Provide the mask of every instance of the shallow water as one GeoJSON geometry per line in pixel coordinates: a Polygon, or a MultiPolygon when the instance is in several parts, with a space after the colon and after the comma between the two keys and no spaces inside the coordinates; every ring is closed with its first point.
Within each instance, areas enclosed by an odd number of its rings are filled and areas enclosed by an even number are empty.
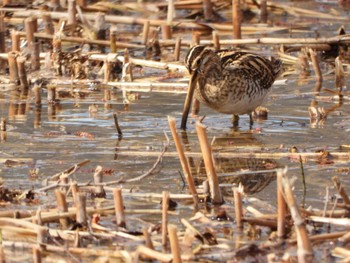
{"type": "MultiPolygon", "coordinates": [[[[85,96],[59,97],[60,101],[53,105],[48,103],[46,97],[46,89],[42,92],[43,102],[40,108],[34,104],[34,99],[20,101],[12,96],[6,85],[0,87],[0,117],[7,119],[7,139],[0,142],[0,173],[6,187],[12,189],[37,189],[43,187],[43,181],[51,176],[85,160],[91,160],[71,176],[72,179],[82,183],[92,180],[96,166],[101,165],[105,171],[104,182],[113,181],[121,178],[130,179],[146,173],[154,164],[166,141],[164,131],[170,137],[167,115],[175,117],[179,128],[185,94],[148,92],[140,94],[140,99],[134,100],[125,110],[121,91],[103,86],[73,87],[83,92],[85,96]],[[117,113],[123,136],[119,138],[114,124],[113,113],[117,113]],[[103,100],[105,88],[112,92],[112,99],[108,102],[103,100]],[[93,116],[89,112],[89,106],[94,104],[99,108],[93,116]],[[19,160],[14,164],[4,163],[7,160],[19,160]],[[29,176],[36,169],[37,177],[29,176]]],[[[263,105],[269,109],[267,120],[256,120],[251,128],[248,116],[241,116],[238,128],[232,128],[231,116],[219,114],[203,106],[199,114],[206,117],[203,122],[207,127],[208,136],[212,144],[214,153],[248,153],[253,152],[276,153],[287,153],[294,147],[300,152],[313,152],[323,150],[332,152],[347,151],[339,146],[349,144],[350,115],[349,100],[344,100],[341,106],[338,100],[332,100],[330,94],[322,90],[319,99],[314,91],[316,82],[312,71],[309,78],[301,80],[296,72],[279,78],[286,83],[274,85],[267,99],[263,105]],[[311,124],[308,109],[310,105],[316,105],[330,111],[324,123],[311,124]]],[[[294,190],[300,203],[306,207],[310,206],[323,209],[326,193],[326,187],[330,187],[330,197],[336,193],[331,178],[336,174],[345,186],[349,183],[349,159],[320,160],[313,158],[306,158],[303,163],[306,190],[304,190],[300,160],[285,157],[267,158],[215,158],[217,172],[222,178],[221,182],[225,191],[227,203],[232,202],[231,187],[240,173],[248,195],[245,202],[252,202],[250,196],[267,202],[258,208],[269,213],[276,205],[276,182],[271,169],[288,166],[288,175],[296,178],[294,190]],[[248,175],[252,171],[260,172],[248,175]],[[265,204],[271,205],[271,210],[265,204]]],[[[165,155],[161,163],[151,175],[140,181],[118,185],[131,191],[146,193],[160,193],[165,190],[174,193],[188,193],[181,177],[181,165],[176,155],[170,156],[165,155]]],[[[315,17],[306,19],[283,16],[279,23],[285,25],[297,21],[308,25],[309,29],[272,34],[276,37],[315,37],[318,31],[324,36],[332,36],[342,23],[336,22],[319,23],[315,17]]],[[[193,118],[189,118],[187,132],[179,132],[188,152],[200,152],[193,118]]],[[[125,199],[127,208],[162,208],[158,200],[137,200],[126,195],[125,199]]],[[[196,177],[196,182],[200,183],[205,178],[203,162],[200,157],[190,157],[191,168],[196,177]]],[[[56,202],[53,195],[38,194],[39,202],[31,206],[33,210],[38,206],[45,208],[55,207],[56,202]]],[[[179,218],[191,216],[193,212],[192,207],[180,202],[177,208],[179,215],[170,217],[170,222],[179,223],[179,218]]],[[[324,76],[323,87],[335,91],[334,75],[331,73],[324,76]]],[[[145,77],[166,77],[166,72],[153,69],[145,69],[145,77]]],[[[149,222],[159,223],[160,215],[133,215],[149,222]]],[[[260,53],[271,55],[276,53],[269,47],[264,47],[260,53]]],[[[25,204],[11,205],[11,209],[29,209],[25,204]]],[[[175,148],[171,138],[171,143],[167,151],[174,154],[175,148]]],[[[323,64],[322,72],[329,72],[330,66],[323,64]]],[[[233,210],[231,205],[227,210],[232,217],[233,210]]],[[[111,193],[107,192],[107,200],[112,201],[111,193]]],[[[327,10],[331,7],[325,4],[322,8],[327,10]]],[[[107,219],[101,224],[112,224],[107,219]]],[[[183,38],[190,39],[191,35],[187,34],[183,38]]],[[[175,78],[176,83],[184,80],[175,78]]],[[[344,89],[344,94],[348,95],[348,90],[344,89]]],[[[9,208],[4,205],[3,211],[9,208]]],[[[136,73],[136,77],[142,77],[136,73]]]]}
{"type": "MultiPolygon", "coordinates": [[[[165,142],[164,131],[170,136],[167,119],[169,115],[175,117],[180,123],[184,94],[141,93],[141,98],[131,103],[127,111],[123,107],[121,92],[112,89],[114,99],[107,104],[102,99],[103,90],[93,92],[83,99],[62,98],[56,105],[42,104],[40,124],[36,126],[35,106],[32,102],[26,106],[26,113],[19,115],[9,116],[9,110],[17,103],[9,103],[7,92],[3,92],[0,107],[2,116],[8,116],[7,139],[1,143],[1,158],[30,158],[25,163],[11,167],[2,164],[1,173],[7,187],[25,188],[39,187],[43,179],[87,159],[92,161],[75,173],[74,178],[80,182],[91,181],[94,169],[98,164],[111,171],[105,178],[106,182],[122,177],[128,179],[142,174],[152,167],[157,157],[147,155],[148,151],[160,152],[165,142]],[[119,140],[114,124],[112,113],[117,113],[123,136],[119,140]],[[88,106],[92,104],[98,105],[98,112],[93,116],[89,116],[88,106]],[[28,181],[30,169],[38,169],[38,178],[28,181]],[[126,156],[127,151],[140,152],[139,156],[126,156]],[[55,115],[49,114],[51,107],[57,108],[55,115]],[[119,151],[125,153],[118,156],[119,151]]],[[[208,128],[209,141],[215,137],[213,148],[214,152],[256,151],[271,152],[287,152],[294,146],[300,151],[312,152],[318,150],[339,151],[340,145],[348,143],[349,135],[344,124],[349,116],[348,102],[344,100],[344,104],[329,114],[324,124],[313,127],[310,123],[308,108],[314,99],[313,93],[314,80],[310,79],[307,84],[297,85],[297,78],[289,76],[286,84],[275,85],[264,105],[269,109],[268,120],[256,121],[250,129],[248,116],[241,116],[238,129],[232,129],[231,116],[219,114],[203,106],[199,114],[207,116],[203,122],[208,128]]],[[[337,172],[340,168],[347,167],[347,160],[321,165],[313,161],[304,162],[307,191],[306,204],[322,206],[325,187],[332,185],[331,180],[332,175],[339,175],[346,185],[348,181],[347,174],[337,172]]],[[[139,191],[157,192],[161,189],[176,193],[183,191],[179,174],[181,168],[177,157],[164,157],[162,163],[154,174],[141,181],[124,186],[128,188],[138,187],[139,191]]],[[[300,165],[299,160],[290,160],[286,157],[274,160],[274,166],[281,167],[287,166],[291,169],[290,174],[297,177],[296,190],[302,190],[300,165]]],[[[224,168],[218,168],[222,174],[239,171],[267,169],[262,165],[238,164],[235,158],[224,160],[224,168]]],[[[187,132],[187,148],[194,152],[200,152],[194,126],[194,119],[190,119],[187,132]]],[[[268,190],[262,191],[256,195],[263,200],[274,199],[275,181],[268,184],[268,190]]],[[[318,105],[329,109],[338,104],[337,100],[320,101],[318,105]]],[[[322,86],[331,87],[333,81],[326,78],[322,86]]],[[[192,170],[197,170],[201,160],[194,157],[194,163],[198,166],[192,170]]],[[[168,152],[176,151],[172,143],[168,152]]],[[[329,96],[326,92],[320,95],[329,96]]],[[[252,158],[246,158],[248,163],[252,158]]]]}

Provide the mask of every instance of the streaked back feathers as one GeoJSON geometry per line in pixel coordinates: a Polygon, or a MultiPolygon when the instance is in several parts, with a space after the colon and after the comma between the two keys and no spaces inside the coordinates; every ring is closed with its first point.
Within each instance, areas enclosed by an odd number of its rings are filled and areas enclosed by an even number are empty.
{"type": "Polygon", "coordinates": [[[209,48],[201,45],[196,45],[191,48],[185,58],[185,64],[188,69],[190,74],[194,71],[198,69],[202,69],[203,71],[204,66],[210,64],[210,61],[216,62],[220,60],[221,67],[224,68],[232,66],[239,64],[241,68],[246,70],[256,72],[256,73],[265,71],[265,74],[269,74],[275,78],[282,72],[282,61],[278,59],[273,58],[270,60],[262,56],[256,54],[244,52],[240,52],[227,50],[223,50],[216,52],[209,48]]]}
{"type": "Polygon", "coordinates": [[[185,59],[186,66],[191,74],[190,88],[194,86],[194,97],[215,110],[223,113],[236,115],[250,113],[261,104],[268,93],[273,83],[282,70],[282,62],[278,59],[274,59],[270,60],[257,54],[227,50],[222,50],[216,52],[208,47],[197,45],[190,49],[185,59]]]}

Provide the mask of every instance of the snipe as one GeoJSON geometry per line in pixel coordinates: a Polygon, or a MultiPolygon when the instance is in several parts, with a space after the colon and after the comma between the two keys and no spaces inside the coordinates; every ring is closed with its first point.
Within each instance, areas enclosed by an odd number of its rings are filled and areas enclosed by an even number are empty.
{"type": "Polygon", "coordinates": [[[186,125],[190,107],[193,97],[216,111],[227,114],[234,114],[234,119],[238,119],[238,115],[245,114],[249,114],[252,123],[252,113],[254,109],[261,105],[275,80],[282,70],[282,61],[274,58],[270,60],[262,56],[252,53],[224,50],[216,52],[209,48],[201,45],[196,45],[190,49],[185,59],[186,65],[191,76],[187,95],[182,116],[181,129],[186,129],[186,125]]]}

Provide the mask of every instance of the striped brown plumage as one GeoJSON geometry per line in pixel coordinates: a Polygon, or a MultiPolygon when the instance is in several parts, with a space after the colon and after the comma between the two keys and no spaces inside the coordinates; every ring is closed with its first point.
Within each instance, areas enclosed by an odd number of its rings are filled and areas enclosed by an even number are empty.
{"type": "Polygon", "coordinates": [[[209,48],[201,45],[196,45],[190,49],[185,59],[185,63],[191,75],[189,91],[185,103],[181,128],[185,130],[190,104],[193,96],[198,100],[216,111],[237,116],[243,114],[251,114],[254,109],[262,104],[273,83],[282,70],[282,64],[281,60],[272,58],[271,60],[257,54],[224,50],[216,52],[209,48]]]}

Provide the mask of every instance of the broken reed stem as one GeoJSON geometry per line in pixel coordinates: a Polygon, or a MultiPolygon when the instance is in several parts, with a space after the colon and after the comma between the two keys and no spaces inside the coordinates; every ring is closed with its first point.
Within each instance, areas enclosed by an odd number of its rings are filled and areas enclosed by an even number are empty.
{"type": "Polygon", "coordinates": [[[220,40],[219,36],[218,31],[213,31],[212,33],[213,43],[215,51],[219,51],[220,49],[220,40]]]}
{"type": "Polygon", "coordinates": [[[38,20],[37,16],[32,16],[32,20],[34,32],[37,32],[38,30],[38,20]]]}
{"type": "Polygon", "coordinates": [[[267,1],[265,0],[261,0],[260,3],[260,23],[267,23],[268,14],[267,7],[267,1]]]}
{"type": "Polygon", "coordinates": [[[313,251],[311,243],[308,234],[304,220],[301,215],[294,195],[290,183],[289,179],[285,177],[286,173],[286,169],[280,171],[283,173],[282,180],[284,195],[290,211],[294,222],[297,239],[297,245],[298,249],[297,252],[298,258],[298,262],[312,262],[313,256],[313,251]]]}
{"type": "Polygon", "coordinates": [[[62,191],[66,194],[68,190],[68,187],[65,185],[69,185],[68,182],[69,184],[69,179],[68,175],[64,174],[59,177],[59,182],[62,186],[60,187],[61,191],[62,191]]]}
{"type": "Polygon", "coordinates": [[[9,79],[11,83],[18,84],[19,80],[18,68],[17,63],[17,52],[11,51],[8,54],[9,73],[9,79]]]}
{"type": "Polygon", "coordinates": [[[47,99],[49,104],[51,104],[55,102],[56,100],[56,87],[52,85],[48,85],[50,86],[47,86],[47,99]]]}
{"type": "Polygon", "coordinates": [[[111,78],[110,79],[111,73],[111,64],[108,60],[108,58],[106,58],[104,62],[104,82],[107,83],[109,82],[111,78]]]}
{"type": "Polygon", "coordinates": [[[233,189],[234,197],[235,216],[236,224],[237,228],[242,229],[243,227],[243,213],[242,198],[240,190],[238,187],[234,187],[233,189]]]}
{"type": "Polygon", "coordinates": [[[78,185],[76,181],[72,181],[70,185],[70,187],[72,195],[74,201],[74,203],[77,198],[79,191],[78,185]]]}
{"type": "Polygon", "coordinates": [[[216,173],[210,144],[209,144],[206,131],[206,127],[198,121],[196,124],[196,129],[202,154],[203,156],[206,172],[210,187],[212,203],[215,204],[222,204],[223,200],[219,186],[218,177],[216,173]]]}
{"type": "Polygon", "coordinates": [[[211,1],[212,0],[203,0],[203,8],[204,16],[205,20],[211,20],[213,17],[213,7],[211,1]]]}
{"type": "Polygon", "coordinates": [[[0,141],[6,141],[7,137],[6,128],[6,119],[4,118],[0,118],[0,141]]]}
{"type": "Polygon", "coordinates": [[[133,64],[130,60],[129,51],[128,49],[125,49],[124,53],[123,62],[122,74],[122,78],[121,78],[123,82],[127,81],[132,82],[133,80],[133,74],[132,67],[133,69],[133,64]]]}
{"type": "Polygon", "coordinates": [[[86,204],[86,194],[84,193],[78,193],[75,200],[76,212],[76,221],[77,223],[83,225],[81,226],[85,226],[87,225],[87,221],[86,204]]]}
{"type": "Polygon", "coordinates": [[[146,46],[147,46],[149,37],[150,27],[150,21],[148,20],[146,20],[143,25],[142,41],[142,43],[146,46]]]}
{"type": "Polygon", "coordinates": [[[163,40],[167,40],[172,39],[172,37],[171,26],[167,24],[163,24],[161,27],[162,37],[163,40]]]}
{"type": "Polygon", "coordinates": [[[240,6],[240,0],[232,0],[232,14],[233,32],[233,38],[236,39],[240,39],[242,38],[241,33],[241,18],[242,16],[240,6]]]}
{"type": "Polygon", "coordinates": [[[317,53],[315,50],[311,49],[309,49],[310,56],[315,73],[316,78],[317,82],[322,82],[323,80],[322,73],[320,67],[318,58],[317,53]]]}
{"type": "Polygon", "coordinates": [[[277,236],[280,238],[285,238],[286,234],[286,227],[285,229],[286,222],[286,218],[287,210],[286,212],[287,205],[284,198],[283,193],[282,176],[283,178],[283,170],[279,169],[278,169],[276,173],[277,173],[277,223],[277,236]]]}
{"type": "Polygon", "coordinates": [[[116,221],[117,227],[121,227],[126,228],[124,206],[122,194],[122,189],[120,188],[114,188],[113,191],[113,195],[115,211],[116,221]]]}
{"type": "Polygon", "coordinates": [[[193,31],[192,36],[191,46],[198,45],[200,44],[200,34],[198,32],[194,32],[193,31]]]}
{"type": "Polygon", "coordinates": [[[242,220],[246,223],[247,223],[252,226],[259,226],[268,227],[272,229],[277,229],[277,222],[275,220],[260,218],[248,218],[246,217],[242,220]]]}
{"type": "Polygon", "coordinates": [[[0,131],[6,131],[6,118],[2,117],[1,119],[0,117],[0,131]]]}
{"type": "Polygon", "coordinates": [[[32,43],[34,43],[35,39],[34,34],[34,24],[33,19],[35,18],[29,17],[24,20],[25,28],[27,43],[28,48],[31,49],[32,43]]]}
{"type": "Polygon", "coordinates": [[[25,26],[26,35],[27,43],[27,47],[29,48],[31,56],[30,55],[31,61],[31,68],[32,70],[36,70],[40,69],[40,56],[39,43],[35,41],[34,33],[37,29],[37,19],[33,17],[29,17],[24,20],[25,26]]]}
{"type": "Polygon", "coordinates": [[[42,17],[43,22],[44,26],[44,31],[46,34],[53,35],[54,33],[54,28],[52,19],[50,14],[43,14],[42,17]]]}
{"type": "Polygon", "coordinates": [[[189,164],[187,159],[186,158],[182,144],[181,144],[179,136],[176,130],[176,120],[168,115],[168,121],[169,125],[172,135],[180,161],[189,189],[190,192],[193,196],[194,201],[196,206],[198,203],[198,196],[197,192],[189,164]]]}
{"type": "MultiPolygon", "coordinates": [[[[34,124],[33,125],[35,129],[40,128],[41,124],[41,115],[42,109],[40,108],[42,108],[41,104],[37,104],[36,102],[34,110],[34,122],[33,120],[34,124]]],[[[36,92],[35,90],[34,92],[36,92]]]]}
{"type": "Polygon", "coordinates": [[[143,235],[145,240],[145,244],[148,248],[153,249],[154,249],[154,247],[150,234],[150,232],[149,232],[147,227],[144,227],[143,230],[143,235]]]}
{"type": "Polygon", "coordinates": [[[0,248],[0,263],[5,263],[6,261],[4,249],[4,247],[1,243],[0,248]]]}
{"type": "MultiPolygon", "coordinates": [[[[5,53],[6,51],[6,25],[4,19],[5,16],[2,13],[0,16],[0,51],[1,53],[5,53]]],[[[5,67],[6,61],[4,60],[0,60],[0,71],[2,74],[5,73],[6,65],[5,67]]]]}
{"type": "Polygon", "coordinates": [[[33,262],[36,263],[41,263],[42,261],[42,257],[41,248],[38,246],[33,246],[32,250],[33,254],[33,262]]]}
{"type": "Polygon", "coordinates": [[[74,234],[74,238],[73,245],[75,247],[79,247],[81,246],[80,231],[77,229],[74,234]]]}
{"type": "MultiPolygon", "coordinates": [[[[57,204],[57,208],[58,212],[63,213],[68,212],[68,208],[65,194],[61,190],[57,189],[55,191],[56,200],[57,204]]],[[[61,229],[67,229],[69,225],[69,223],[68,219],[63,217],[59,219],[60,225],[61,225],[61,229]]]]}
{"type": "Polygon", "coordinates": [[[348,244],[350,241],[350,232],[345,232],[347,233],[338,238],[338,241],[342,243],[343,244],[348,244]]]}
{"type": "Polygon", "coordinates": [[[174,61],[179,61],[180,59],[181,48],[181,44],[182,40],[181,37],[177,37],[176,40],[174,50],[174,61]]]}
{"type": "MultiPolygon", "coordinates": [[[[102,184],[103,182],[103,170],[102,166],[98,165],[95,170],[93,177],[94,179],[94,183],[97,184],[102,184]]],[[[96,197],[104,198],[106,195],[105,191],[104,190],[103,185],[97,185],[96,187],[95,185],[94,193],[96,197]]]]}
{"type": "Polygon", "coordinates": [[[177,227],[174,225],[170,224],[168,225],[168,229],[170,244],[171,250],[173,257],[173,258],[172,262],[176,263],[180,263],[182,262],[181,257],[181,253],[178,239],[177,232],[177,227]]]}
{"type": "Polygon", "coordinates": [[[170,27],[172,25],[174,17],[175,17],[175,9],[174,0],[168,0],[167,17],[167,23],[170,27]]]}
{"type": "Polygon", "coordinates": [[[307,52],[305,48],[303,48],[299,53],[297,62],[296,66],[297,70],[297,73],[299,73],[299,78],[301,78],[302,79],[307,77],[310,76],[310,72],[309,61],[307,56],[307,52]]]}
{"type": "Polygon", "coordinates": [[[162,235],[162,246],[165,248],[167,244],[167,234],[168,216],[169,198],[169,192],[165,191],[163,191],[162,194],[162,227],[161,231],[162,235]]]}
{"type": "Polygon", "coordinates": [[[115,113],[113,113],[114,120],[115,126],[117,130],[118,134],[118,136],[120,139],[123,135],[122,131],[119,124],[117,114],[115,113]]]}
{"type": "Polygon", "coordinates": [[[67,25],[76,25],[77,21],[76,15],[77,15],[76,5],[76,1],[74,0],[68,0],[68,14],[67,25]]]}
{"type": "Polygon", "coordinates": [[[4,20],[5,17],[2,13],[0,16],[0,52],[4,53],[6,50],[6,39],[5,41],[6,35],[6,24],[4,20]]]}
{"type": "Polygon", "coordinates": [[[40,85],[37,83],[35,83],[33,88],[32,89],[35,100],[35,104],[37,105],[41,105],[41,85],[40,85]]]}
{"type": "Polygon", "coordinates": [[[210,198],[210,188],[209,184],[208,179],[207,179],[203,181],[202,186],[202,190],[204,197],[204,203],[208,202],[210,198]]]}
{"type": "Polygon", "coordinates": [[[117,47],[116,43],[117,37],[117,33],[115,28],[111,28],[110,33],[110,49],[111,53],[116,53],[117,51],[117,47]]]}
{"type": "Polygon", "coordinates": [[[335,186],[336,187],[339,194],[342,198],[344,203],[347,205],[350,205],[350,200],[341,183],[339,179],[339,177],[335,176],[331,178],[333,179],[332,180],[335,186]]]}
{"type": "Polygon", "coordinates": [[[61,36],[59,36],[56,34],[55,34],[52,39],[52,53],[51,57],[52,63],[57,75],[62,76],[63,72],[62,71],[62,63],[61,59],[62,45],[61,36]]]}
{"type": "Polygon", "coordinates": [[[36,41],[32,43],[31,48],[31,67],[32,71],[39,70],[40,68],[40,43],[36,41]]]}
{"type": "Polygon", "coordinates": [[[25,66],[26,58],[22,56],[19,56],[17,59],[18,76],[20,81],[20,83],[24,91],[25,90],[27,94],[28,91],[28,86],[29,88],[27,77],[25,66]]]}
{"type": "Polygon", "coordinates": [[[20,36],[18,32],[19,31],[17,31],[13,29],[11,32],[11,50],[14,52],[19,52],[20,50],[20,36]]]}
{"type": "Polygon", "coordinates": [[[306,185],[305,174],[304,169],[303,160],[301,156],[302,155],[299,155],[299,159],[301,172],[302,179],[303,189],[303,201],[302,203],[304,207],[306,192],[307,190],[306,185]]]}
{"type": "Polygon", "coordinates": [[[45,245],[43,244],[47,243],[45,241],[47,237],[49,232],[48,230],[49,229],[45,227],[41,227],[36,230],[37,232],[37,243],[39,247],[43,250],[45,249],[45,245]]]}
{"type": "Polygon", "coordinates": [[[344,71],[342,62],[339,56],[335,58],[335,81],[336,87],[338,90],[340,96],[342,92],[342,90],[345,84],[344,77],[345,73],[344,71]]]}

